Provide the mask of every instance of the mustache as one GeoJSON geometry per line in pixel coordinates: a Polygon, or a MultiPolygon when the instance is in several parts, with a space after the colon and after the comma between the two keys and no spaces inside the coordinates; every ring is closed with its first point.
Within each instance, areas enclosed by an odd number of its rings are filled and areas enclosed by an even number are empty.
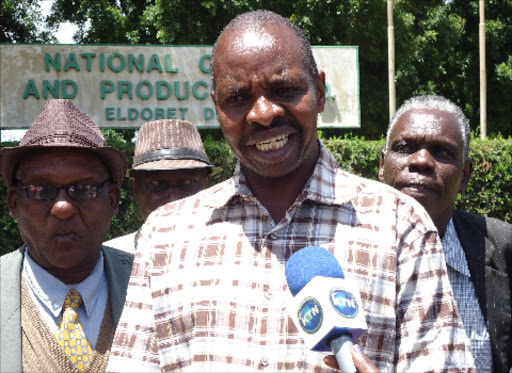
{"type": "Polygon", "coordinates": [[[303,129],[295,119],[289,119],[281,117],[276,117],[278,118],[274,118],[270,125],[265,126],[258,123],[253,124],[251,129],[248,133],[243,136],[245,140],[257,134],[273,130],[277,128],[284,127],[288,127],[293,128],[295,133],[302,133],[303,129]]]}
{"type": "Polygon", "coordinates": [[[252,123],[249,131],[242,136],[240,143],[241,148],[249,144],[252,145],[267,138],[284,134],[291,135],[298,135],[302,137],[303,129],[295,119],[289,119],[278,117],[279,118],[274,118],[270,125],[265,126],[257,123],[252,123]]]}
{"type": "Polygon", "coordinates": [[[258,123],[255,126],[254,130],[258,132],[263,131],[270,129],[277,128],[282,126],[287,125],[295,127],[299,127],[298,122],[297,124],[295,120],[290,120],[283,117],[275,117],[269,126],[265,126],[258,123]]]}

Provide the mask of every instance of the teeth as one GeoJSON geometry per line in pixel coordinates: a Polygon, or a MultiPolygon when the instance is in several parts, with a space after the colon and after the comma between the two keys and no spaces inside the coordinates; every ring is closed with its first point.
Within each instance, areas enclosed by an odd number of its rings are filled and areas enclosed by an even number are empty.
{"type": "Polygon", "coordinates": [[[283,147],[288,141],[288,136],[286,135],[281,135],[276,137],[275,137],[256,144],[256,148],[261,151],[267,151],[279,149],[283,147]]]}

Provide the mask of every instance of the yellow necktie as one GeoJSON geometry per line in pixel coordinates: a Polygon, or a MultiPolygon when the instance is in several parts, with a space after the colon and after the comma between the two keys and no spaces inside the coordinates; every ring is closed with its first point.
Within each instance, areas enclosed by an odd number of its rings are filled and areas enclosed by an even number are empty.
{"type": "Polygon", "coordinates": [[[55,336],[60,344],[64,349],[66,355],[70,357],[71,361],[82,371],[86,368],[90,361],[92,354],[92,350],[90,345],[78,320],[78,314],[76,312],[82,301],[80,293],[74,289],[70,289],[67,293],[63,308],[63,315],[59,327],[60,329],[56,331],[55,336]]]}

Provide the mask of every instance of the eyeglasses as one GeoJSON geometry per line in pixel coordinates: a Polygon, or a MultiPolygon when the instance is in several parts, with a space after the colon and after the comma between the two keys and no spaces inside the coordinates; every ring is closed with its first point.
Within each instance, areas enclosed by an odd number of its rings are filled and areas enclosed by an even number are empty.
{"type": "Polygon", "coordinates": [[[98,193],[108,180],[108,179],[97,185],[89,184],[84,184],[62,185],[58,186],[50,185],[21,185],[25,191],[28,199],[33,200],[49,200],[54,199],[57,195],[59,190],[63,189],[67,191],[69,197],[75,200],[90,200],[95,199],[98,193]]]}
{"type": "Polygon", "coordinates": [[[200,190],[201,186],[200,182],[197,180],[185,179],[172,182],[165,180],[152,180],[145,183],[145,188],[151,193],[162,193],[167,191],[170,189],[186,193],[194,193],[200,190]]]}

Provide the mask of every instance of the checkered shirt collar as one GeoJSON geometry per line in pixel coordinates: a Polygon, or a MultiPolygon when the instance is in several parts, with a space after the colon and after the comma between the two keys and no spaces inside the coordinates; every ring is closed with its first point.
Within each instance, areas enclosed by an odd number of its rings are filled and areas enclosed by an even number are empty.
{"type": "MultiPolygon", "coordinates": [[[[348,181],[344,172],[340,170],[337,161],[330,153],[320,139],[319,141],[320,153],[314,170],[297,200],[301,202],[307,199],[327,204],[336,204],[340,205],[349,201],[355,197],[355,187],[351,184],[347,184],[348,181]]],[[[235,169],[233,177],[223,184],[222,188],[214,188],[211,192],[215,197],[216,191],[225,191],[225,194],[221,193],[215,198],[213,198],[207,203],[213,207],[221,207],[229,202],[233,198],[255,198],[248,184],[246,177],[241,168],[240,162],[238,162],[235,169]]]]}
{"type": "Polygon", "coordinates": [[[443,248],[445,252],[446,260],[447,265],[464,275],[470,277],[470,272],[467,263],[464,251],[460,242],[456,231],[453,223],[453,219],[450,219],[446,230],[444,235],[442,239],[443,248]]]}

